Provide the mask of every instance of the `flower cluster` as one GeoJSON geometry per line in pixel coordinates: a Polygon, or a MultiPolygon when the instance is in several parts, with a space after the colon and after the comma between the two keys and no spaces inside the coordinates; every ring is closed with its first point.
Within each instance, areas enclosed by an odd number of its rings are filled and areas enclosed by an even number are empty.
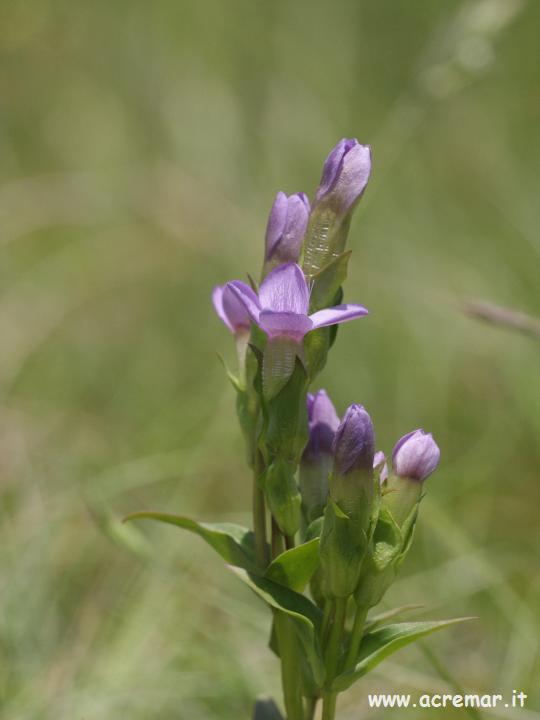
{"type": "MultiPolygon", "coordinates": [[[[317,555],[310,581],[311,596],[326,615],[320,640],[324,649],[327,681],[354,665],[362,636],[363,620],[344,643],[345,608],[353,597],[359,619],[381,600],[408,551],[422,493],[423,482],[439,463],[439,449],[432,436],[419,429],[403,436],[394,446],[390,468],[382,451],[376,451],[374,426],[364,406],[351,403],[341,421],[326,391],[308,393],[309,386],[325,364],[339,324],[362,317],[369,313],[363,305],[341,302],[349,255],[345,247],[351,216],[368,183],[371,170],[371,149],[350,138],[340,141],[327,158],[312,205],[304,193],[277,194],[268,219],[261,285],[234,280],[214,290],[213,301],[217,314],[237,339],[244,338],[235,386],[238,393],[238,412],[248,445],[248,453],[255,477],[254,524],[257,560],[262,569],[297,543],[317,543],[317,555]],[[270,510],[272,535],[267,537],[266,510],[270,510]],[[345,664],[338,657],[347,648],[345,664]]],[[[291,720],[300,717],[297,700],[289,696],[284,682],[286,709],[291,720]]],[[[331,717],[331,698],[327,697],[326,716],[331,717]]],[[[279,643],[280,623],[275,627],[279,643]]]]}
{"type": "MultiPolygon", "coordinates": [[[[224,522],[216,525],[161,513],[141,513],[134,515],[167,522],[199,534],[272,610],[273,625],[270,646],[280,658],[286,720],[313,720],[318,701],[323,698],[322,720],[334,720],[337,695],[395,650],[454,621],[393,624],[372,631],[366,623],[367,612],[378,604],[392,583],[409,550],[426,479],[438,466],[440,451],[432,436],[419,429],[404,435],[395,445],[389,462],[377,447],[372,419],[363,405],[352,403],[340,418],[326,391],[308,392],[326,362],[340,324],[368,315],[364,305],[343,303],[343,288],[351,253],[345,248],[352,215],[367,186],[371,170],[371,149],[352,139],[344,139],[329,153],[312,204],[304,194],[277,193],[267,224],[260,285],[235,279],[214,289],[212,299],[217,314],[234,338],[238,357],[237,372],[227,371],[237,396],[237,412],[253,474],[253,530],[224,522]]],[[[254,718],[283,718],[271,700],[257,702],[254,718]]]]}

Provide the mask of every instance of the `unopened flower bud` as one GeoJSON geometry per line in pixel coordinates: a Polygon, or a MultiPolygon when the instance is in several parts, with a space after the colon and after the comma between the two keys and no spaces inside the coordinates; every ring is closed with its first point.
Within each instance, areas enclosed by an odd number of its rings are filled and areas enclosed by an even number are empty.
{"type": "Polygon", "coordinates": [[[384,484],[383,504],[391,513],[396,523],[401,526],[417,505],[421,497],[423,481],[436,469],[440,458],[440,450],[432,436],[420,429],[411,432],[402,437],[395,445],[392,456],[393,471],[384,484]]]}
{"type": "Polygon", "coordinates": [[[409,433],[401,438],[396,444],[393,450],[392,457],[393,468],[396,475],[413,479],[422,482],[436,469],[440,459],[440,450],[430,433],[425,433],[421,428],[409,433]]]}
{"type": "Polygon", "coordinates": [[[352,212],[367,186],[371,170],[371,151],[369,146],[361,145],[354,139],[342,139],[330,153],[325,162],[319,187],[316,194],[307,230],[303,250],[303,269],[307,276],[311,277],[344,251],[352,212]]]}
{"type": "Polygon", "coordinates": [[[333,499],[347,515],[361,517],[362,525],[366,528],[370,516],[373,491],[373,467],[375,447],[374,429],[370,416],[361,405],[353,404],[347,410],[335,436],[333,449],[334,457],[333,471],[330,480],[330,493],[333,499]]]}
{"type": "Polygon", "coordinates": [[[326,507],[320,545],[321,562],[324,592],[328,597],[346,597],[355,591],[368,543],[368,530],[370,526],[373,502],[373,467],[375,442],[373,426],[370,417],[361,405],[350,405],[336,433],[334,441],[334,465],[329,480],[329,499],[326,507]]]}
{"type": "Polygon", "coordinates": [[[265,261],[263,273],[264,278],[272,268],[281,264],[294,262],[298,260],[308,221],[310,209],[309,201],[305,193],[299,193],[288,196],[282,192],[278,192],[269,216],[266,232],[265,261]]]}
{"type": "Polygon", "coordinates": [[[340,422],[332,402],[324,390],[320,390],[314,395],[308,395],[307,403],[308,413],[309,439],[301,460],[299,476],[302,501],[306,518],[308,524],[323,514],[328,494],[328,477],[333,461],[332,449],[335,434],[340,422]]]}

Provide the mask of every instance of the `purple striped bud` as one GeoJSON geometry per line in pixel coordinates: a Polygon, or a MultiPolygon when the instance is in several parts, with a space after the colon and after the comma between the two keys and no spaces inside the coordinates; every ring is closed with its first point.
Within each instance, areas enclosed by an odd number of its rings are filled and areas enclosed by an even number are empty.
{"type": "Polygon", "coordinates": [[[298,193],[288,196],[282,192],[278,191],[269,216],[266,232],[265,263],[263,274],[264,277],[272,268],[285,263],[297,262],[309,219],[310,205],[307,196],[303,193],[298,193]]]}
{"type": "Polygon", "coordinates": [[[343,139],[332,150],[325,161],[321,179],[311,211],[302,253],[304,271],[307,277],[311,278],[344,252],[352,213],[357,203],[362,196],[369,180],[371,169],[371,151],[369,146],[362,145],[355,139],[343,139]]]}
{"type": "Polygon", "coordinates": [[[336,433],[333,446],[334,456],[333,471],[329,481],[330,493],[333,499],[348,516],[354,516],[360,519],[360,524],[366,529],[370,517],[373,492],[373,468],[375,449],[374,428],[370,417],[366,411],[361,405],[353,404],[348,408],[336,433]]]}
{"type": "Polygon", "coordinates": [[[362,145],[355,139],[342,139],[333,149],[328,156],[324,164],[320,184],[315,197],[315,205],[323,201],[331,204],[339,214],[346,214],[361,197],[367,185],[371,170],[371,151],[369,146],[362,145]]]}
{"type": "Polygon", "coordinates": [[[324,390],[319,390],[315,395],[309,394],[307,398],[308,414],[309,439],[303,454],[300,465],[299,478],[303,506],[307,521],[310,523],[318,517],[322,516],[328,495],[328,476],[332,467],[333,460],[332,451],[335,433],[339,425],[340,421],[333,404],[324,390]]]}
{"type": "Polygon", "coordinates": [[[334,469],[337,474],[344,475],[356,470],[372,470],[374,461],[375,447],[374,428],[370,417],[362,405],[352,404],[347,410],[337,431],[334,442],[334,469]]]}
{"type": "Polygon", "coordinates": [[[398,441],[393,449],[392,460],[394,472],[397,476],[410,478],[422,482],[435,470],[438,465],[440,457],[440,450],[430,433],[425,433],[421,428],[407,434],[398,441]]]}

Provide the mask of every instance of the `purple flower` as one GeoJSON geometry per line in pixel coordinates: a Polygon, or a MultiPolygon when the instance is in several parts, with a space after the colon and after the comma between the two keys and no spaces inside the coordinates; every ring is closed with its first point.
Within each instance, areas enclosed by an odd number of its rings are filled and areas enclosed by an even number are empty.
{"type": "Polygon", "coordinates": [[[318,311],[309,316],[309,289],[303,272],[297,264],[292,263],[279,266],[271,271],[261,284],[258,295],[247,285],[240,281],[232,281],[227,285],[243,305],[251,318],[266,334],[270,341],[279,338],[287,338],[300,346],[305,335],[312,330],[323,327],[341,323],[365,315],[369,312],[361,305],[341,305],[318,311]]]}
{"type": "Polygon", "coordinates": [[[307,395],[309,439],[300,463],[299,477],[304,513],[308,524],[322,515],[327,501],[328,491],[328,477],[333,464],[332,450],[335,433],[339,425],[340,420],[330,399],[323,389],[314,394],[307,395]]]}
{"type": "Polygon", "coordinates": [[[341,215],[347,213],[362,195],[367,185],[371,170],[371,150],[369,146],[362,145],[355,139],[342,139],[334,148],[328,156],[323,167],[323,171],[319,187],[315,197],[315,204],[325,201],[334,205],[341,215]]]}
{"type": "Polygon", "coordinates": [[[251,324],[251,318],[244,305],[227,285],[215,287],[212,293],[212,300],[216,313],[229,330],[235,335],[249,331],[251,324]]]}
{"type": "Polygon", "coordinates": [[[342,476],[357,470],[372,471],[374,463],[375,445],[374,428],[370,417],[362,405],[352,404],[347,410],[337,430],[334,441],[334,472],[342,476]]]}
{"type": "Polygon", "coordinates": [[[304,452],[303,461],[314,462],[322,455],[331,456],[335,433],[340,423],[340,421],[333,404],[325,390],[320,390],[315,394],[307,394],[308,414],[309,440],[304,452]]]}
{"type": "Polygon", "coordinates": [[[297,261],[299,256],[308,221],[310,206],[307,196],[302,192],[288,196],[282,192],[278,192],[274,202],[269,216],[266,233],[265,263],[275,265],[297,261]]]}
{"type": "Polygon", "coordinates": [[[410,478],[421,482],[427,478],[437,467],[440,457],[440,450],[430,433],[425,433],[421,428],[407,434],[398,441],[393,449],[392,460],[394,472],[400,477],[410,478]]]}

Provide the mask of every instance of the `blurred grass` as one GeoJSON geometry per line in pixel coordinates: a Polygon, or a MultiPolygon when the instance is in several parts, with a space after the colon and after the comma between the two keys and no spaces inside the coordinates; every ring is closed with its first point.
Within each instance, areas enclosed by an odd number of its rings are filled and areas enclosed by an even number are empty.
{"type": "MultiPolygon", "coordinates": [[[[477,323],[460,312],[463,299],[472,295],[540,315],[537,174],[540,160],[538,35],[540,4],[514,0],[349,0],[283,3],[222,2],[22,0],[0,3],[0,338],[0,564],[0,716],[9,720],[94,718],[227,719],[248,716],[253,697],[261,691],[278,694],[276,664],[264,646],[270,619],[199,541],[169,528],[119,527],[117,517],[142,507],[174,510],[204,519],[248,520],[248,476],[234,419],[233,397],[214,353],[233,351],[209,304],[212,285],[259,269],[266,214],[276,190],[314,192],[326,152],[343,135],[373,144],[374,177],[352,227],[354,254],[346,296],[370,307],[370,318],[343,328],[322,380],[341,410],[352,400],[364,403],[376,421],[379,447],[389,450],[398,435],[419,425],[434,431],[443,451],[441,469],[430,483],[414,551],[385,605],[422,602],[434,615],[476,614],[480,621],[431,640],[430,649],[460,685],[473,691],[529,693],[527,712],[502,711],[492,717],[539,718],[540,486],[539,343],[525,337],[477,323]]],[[[343,719],[382,714],[366,710],[365,692],[447,687],[425,655],[413,648],[402,651],[343,698],[343,719]]]]}

